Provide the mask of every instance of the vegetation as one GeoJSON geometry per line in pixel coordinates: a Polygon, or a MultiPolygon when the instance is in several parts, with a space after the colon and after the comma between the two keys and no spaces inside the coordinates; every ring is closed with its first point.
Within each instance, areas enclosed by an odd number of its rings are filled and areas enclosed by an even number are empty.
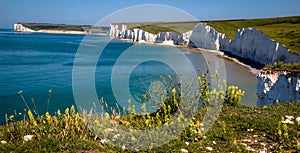
{"type": "MultiPolygon", "coordinates": [[[[294,121],[293,116],[299,115],[300,102],[276,104],[271,106],[257,107],[240,106],[239,103],[244,93],[235,86],[228,86],[219,84],[218,89],[210,90],[206,78],[204,74],[198,78],[199,86],[198,94],[201,105],[197,110],[193,118],[185,125],[185,119],[180,115],[175,117],[174,111],[181,108],[177,106],[182,103],[181,86],[171,83],[166,86],[168,95],[167,100],[163,101],[156,112],[150,114],[146,113],[140,115],[136,114],[134,105],[129,105],[122,117],[117,109],[111,114],[106,113],[99,116],[93,113],[81,114],[77,113],[74,106],[68,108],[62,113],[59,109],[54,116],[48,114],[35,116],[33,112],[29,109],[25,109],[23,113],[15,113],[11,116],[7,116],[7,124],[0,127],[0,138],[1,142],[0,147],[0,152],[123,152],[182,152],[186,151],[191,152],[207,152],[211,150],[213,152],[244,152],[264,150],[268,152],[279,152],[283,151],[292,152],[300,152],[300,123],[288,124],[294,121]],[[146,150],[129,150],[130,146],[115,147],[110,143],[116,139],[121,140],[133,145],[144,142],[137,142],[139,135],[133,135],[133,133],[124,133],[120,130],[116,130],[114,127],[121,125],[130,129],[151,129],[161,126],[168,126],[173,122],[167,122],[174,117],[179,123],[179,125],[187,126],[179,136],[175,136],[173,140],[156,148],[151,148],[151,146],[146,150]],[[212,101],[225,99],[225,102],[215,123],[208,132],[203,133],[203,124],[201,123],[209,107],[219,107],[212,101]],[[89,121],[89,125],[93,125],[102,133],[95,135],[95,132],[86,126],[85,121],[89,121]],[[100,125],[104,123],[113,125],[111,129],[100,125]],[[20,121],[13,121],[18,117],[24,118],[20,121]],[[222,89],[226,89],[225,93],[222,89]]],[[[145,101],[151,93],[143,96],[143,101],[145,101]]],[[[102,101],[103,107],[107,107],[106,103],[102,101]]],[[[21,96],[23,92],[18,92],[21,96]]],[[[49,97],[52,92],[49,91],[49,97]]],[[[23,102],[27,105],[26,101],[23,102]]]]}
{"type": "Polygon", "coordinates": [[[300,72],[300,63],[293,63],[295,64],[287,63],[287,64],[280,62],[276,62],[272,65],[267,65],[264,69],[280,70],[295,71],[299,70],[300,72]]]}
{"type": "Polygon", "coordinates": [[[143,26],[139,26],[130,28],[130,30],[133,30],[134,28],[143,29],[145,31],[156,34],[157,33],[161,32],[159,31],[172,32],[178,32],[174,29],[173,29],[166,27],[159,26],[153,25],[145,25],[143,26]]]}
{"type": "Polygon", "coordinates": [[[26,27],[36,31],[41,30],[64,30],[81,31],[86,31],[86,27],[88,29],[91,27],[87,25],[73,25],[61,24],[57,24],[41,23],[19,23],[26,27]]]}
{"type": "Polygon", "coordinates": [[[65,30],[74,31],[78,31],[87,32],[89,31],[93,33],[101,33],[106,32],[110,29],[107,27],[93,27],[89,25],[74,25],[62,24],[58,24],[40,23],[19,23],[26,27],[36,31],[41,30],[62,30],[67,31],[65,30]]]}
{"type": "Polygon", "coordinates": [[[119,27],[120,28],[122,24],[126,24],[128,28],[129,29],[138,28],[155,34],[159,32],[174,32],[183,33],[193,29],[195,25],[196,25],[200,22],[197,21],[193,21],[195,22],[139,22],[121,23],[116,23],[119,27]]]}

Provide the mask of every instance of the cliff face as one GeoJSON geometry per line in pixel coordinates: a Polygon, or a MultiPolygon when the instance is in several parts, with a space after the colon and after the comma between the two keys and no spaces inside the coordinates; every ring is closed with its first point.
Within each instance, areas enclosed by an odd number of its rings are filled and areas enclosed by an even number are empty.
{"type": "Polygon", "coordinates": [[[285,63],[293,63],[300,62],[300,56],[289,51],[284,45],[277,43],[261,32],[255,29],[249,28],[242,28],[244,29],[239,29],[235,37],[230,44],[229,50],[227,49],[222,49],[240,57],[246,58],[261,64],[272,64],[277,61],[281,61],[285,63]]]}
{"type": "Polygon", "coordinates": [[[226,37],[225,34],[219,33],[216,31],[211,27],[203,23],[199,23],[201,24],[196,25],[193,30],[188,45],[194,47],[207,49],[214,50],[229,50],[229,41],[226,37]]]}
{"type": "Polygon", "coordinates": [[[258,98],[257,104],[260,105],[274,104],[277,100],[280,102],[289,102],[296,101],[300,100],[300,73],[292,72],[280,71],[276,71],[264,70],[259,73],[258,76],[257,92],[258,98]]]}
{"type": "Polygon", "coordinates": [[[162,43],[170,45],[186,45],[198,48],[201,48],[213,50],[217,50],[229,52],[235,55],[240,57],[249,59],[255,62],[262,64],[272,64],[277,61],[281,61],[285,63],[295,63],[300,62],[300,55],[291,52],[283,45],[276,42],[265,35],[261,32],[255,29],[251,28],[247,28],[239,29],[236,34],[236,37],[232,40],[227,39],[225,35],[216,31],[213,27],[208,26],[204,23],[200,23],[195,26],[193,30],[182,34],[180,34],[173,32],[161,32],[157,34],[152,34],[148,32],[138,29],[128,30],[126,25],[123,25],[120,31],[118,25],[111,25],[109,35],[115,37],[123,39],[127,39],[136,42],[162,43]]]}
{"type": "Polygon", "coordinates": [[[29,28],[24,26],[23,24],[17,24],[19,23],[15,24],[14,25],[14,31],[21,32],[34,32],[49,33],[64,34],[87,34],[87,32],[71,30],[59,30],[49,29],[33,30],[29,28]]]}
{"type": "Polygon", "coordinates": [[[134,42],[151,43],[160,43],[168,45],[187,45],[189,41],[189,39],[192,33],[192,31],[189,31],[185,33],[181,34],[179,34],[175,32],[162,32],[155,34],[150,33],[146,31],[141,30],[136,28],[132,30],[128,30],[126,25],[122,25],[122,30],[119,30],[119,26],[117,25],[110,25],[110,30],[108,33],[108,35],[114,37],[122,39],[129,40],[134,42]]]}
{"type": "Polygon", "coordinates": [[[21,24],[14,24],[14,31],[23,32],[35,32],[35,31],[26,27],[25,27],[21,24]]]}

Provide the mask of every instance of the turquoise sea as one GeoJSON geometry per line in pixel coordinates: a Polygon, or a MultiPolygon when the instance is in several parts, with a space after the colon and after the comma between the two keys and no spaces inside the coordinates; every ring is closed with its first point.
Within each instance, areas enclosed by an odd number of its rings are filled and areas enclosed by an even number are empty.
{"type": "MultiPolygon", "coordinates": [[[[47,107],[48,94],[48,90],[52,89],[52,94],[49,107],[49,112],[52,113],[58,109],[63,109],[75,104],[72,89],[72,71],[74,59],[77,51],[85,35],[60,34],[30,33],[19,33],[9,29],[0,29],[0,124],[5,123],[5,114],[12,115],[16,112],[22,112],[25,106],[21,98],[17,93],[21,90],[29,106],[33,108],[32,97],[40,114],[45,112],[47,107]]],[[[127,62],[133,62],[141,57],[154,56],[161,56],[161,51],[174,49],[176,47],[141,44],[134,44],[130,42],[115,40],[111,40],[109,44],[105,47],[99,59],[95,72],[95,86],[99,98],[103,97],[108,103],[115,103],[116,101],[112,92],[111,81],[111,75],[115,64],[117,60],[124,52],[130,48],[132,57],[127,62]]],[[[160,62],[154,61],[146,61],[134,68],[130,75],[129,82],[129,88],[132,95],[140,96],[145,93],[145,87],[149,86],[149,83],[169,74],[174,75],[174,71],[168,66],[160,62]]],[[[249,68],[240,65],[230,61],[225,60],[227,79],[227,84],[237,85],[246,92],[245,98],[243,99],[242,104],[247,105],[256,105],[256,88],[257,80],[255,75],[250,72],[249,68]]],[[[197,69],[206,71],[207,64],[201,53],[186,49],[181,49],[182,53],[188,57],[199,74],[202,72],[197,69]]],[[[89,41],[101,42],[97,45],[104,45],[109,38],[107,36],[91,35],[88,38],[89,41]]],[[[214,54],[216,61],[221,58],[214,54]]],[[[95,49],[100,46],[89,46],[95,49]]],[[[82,67],[89,67],[88,62],[87,65],[82,65],[82,67]]],[[[126,71],[127,65],[122,65],[126,71]]],[[[184,65],[178,68],[186,69],[184,65]]],[[[123,77],[121,72],[118,77],[123,77]]],[[[175,61],[180,59],[173,59],[175,61]]]]}

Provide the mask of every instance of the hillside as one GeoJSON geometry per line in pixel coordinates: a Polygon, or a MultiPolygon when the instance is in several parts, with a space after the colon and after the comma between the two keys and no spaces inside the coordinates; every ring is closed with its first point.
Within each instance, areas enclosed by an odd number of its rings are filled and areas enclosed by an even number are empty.
{"type": "MultiPolygon", "coordinates": [[[[143,152],[181,152],[183,148],[189,152],[209,152],[207,147],[211,147],[212,152],[247,152],[251,151],[280,152],[300,152],[300,123],[293,119],[288,121],[287,116],[299,117],[300,102],[293,103],[284,103],[261,107],[233,106],[225,105],[222,110],[214,125],[205,135],[199,138],[190,140],[184,138],[178,137],[160,147],[147,150],[143,152]],[[294,122],[292,124],[284,122],[294,122]]],[[[121,148],[115,147],[100,138],[95,136],[86,126],[79,114],[75,113],[73,108],[67,110],[62,115],[59,111],[57,116],[49,116],[49,114],[36,120],[32,119],[18,122],[13,122],[4,126],[0,126],[0,152],[91,152],[137,152],[121,148]],[[33,140],[25,142],[23,136],[29,134],[34,134],[33,140]]],[[[135,121],[129,120],[124,117],[115,122],[122,124],[126,123],[135,127],[139,124],[135,121]]],[[[195,117],[197,119],[203,117],[205,109],[201,108],[195,117]]],[[[123,138],[123,133],[120,137],[123,138]]]]}
{"type": "Polygon", "coordinates": [[[21,24],[25,27],[26,27],[35,31],[44,30],[55,30],[72,31],[88,32],[91,33],[105,33],[110,29],[107,27],[93,27],[93,29],[91,25],[76,25],[60,24],[42,23],[18,23],[21,24]]]}

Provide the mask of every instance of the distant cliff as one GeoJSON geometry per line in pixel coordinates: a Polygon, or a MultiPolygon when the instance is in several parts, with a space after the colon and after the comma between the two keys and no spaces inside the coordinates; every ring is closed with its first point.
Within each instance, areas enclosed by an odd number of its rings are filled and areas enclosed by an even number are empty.
{"type": "Polygon", "coordinates": [[[33,32],[52,33],[56,33],[75,34],[87,34],[91,33],[98,34],[106,34],[109,28],[107,27],[94,27],[87,25],[76,25],[58,24],[40,23],[17,23],[15,24],[14,25],[14,30],[20,32],[33,32]]]}
{"type": "Polygon", "coordinates": [[[14,31],[23,32],[35,32],[35,31],[29,28],[25,27],[21,24],[17,24],[19,23],[15,24],[14,25],[14,31]]]}

